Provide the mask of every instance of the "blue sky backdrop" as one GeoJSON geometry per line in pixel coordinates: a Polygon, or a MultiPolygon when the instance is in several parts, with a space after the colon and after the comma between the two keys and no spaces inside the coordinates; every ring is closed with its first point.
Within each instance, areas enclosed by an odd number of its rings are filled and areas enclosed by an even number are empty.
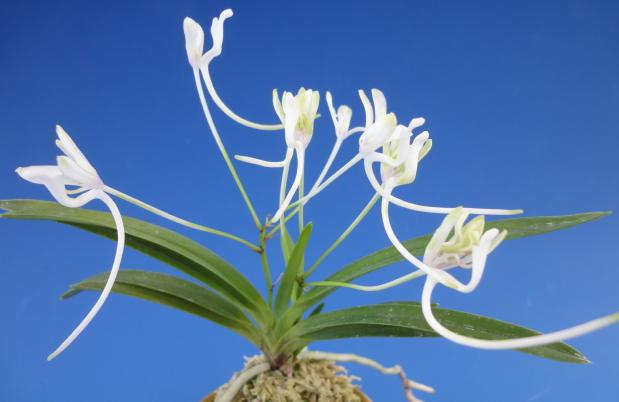
{"type": "MultiPolygon", "coordinates": [[[[364,120],[356,89],[381,88],[401,121],[424,115],[435,147],[423,162],[415,185],[399,190],[402,197],[425,204],[523,208],[528,215],[559,214],[598,210],[619,210],[617,154],[619,139],[619,3],[612,1],[422,2],[385,0],[340,2],[240,1],[109,2],[27,1],[5,3],[0,11],[0,198],[51,198],[44,188],[24,182],[13,172],[17,166],[54,163],[54,124],[61,123],[74,138],[108,184],[188,219],[253,237],[255,230],[203,120],[184,46],[182,19],[188,15],[205,25],[224,8],[233,7],[236,15],[226,23],[224,52],[212,65],[213,78],[222,96],[240,115],[263,122],[275,122],[270,98],[272,88],[295,90],[300,86],[332,91],[336,103],[352,106],[355,125],[364,120]]],[[[45,359],[90,308],[97,295],[89,293],[62,303],[58,297],[72,283],[110,268],[114,243],[55,223],[2,220],[0,224],[0,322],[0,400],[15,402],[46,401],[183,401],[194,402],[226,380],[255,349],[239,337],[200,318],[114,294],[94,322],[71,348],[50,364],[45,359]]],[[[505,243],[490,258],[483,284],[471,296],[440,289],[435,296],[442,306],[488,315],[545,331],[561,329],[618,310],[619,220],[616,214],[573,230],[505,243]]],[[[401,363],[413,378],[437,387],[436,396],[423,396],[426,401],[613,401],[619,393],[619,326],[571,342],[595,363],[587,366],[558,363],[515,352],[491,352],[468,349],[441,339],[360,339],[318,343],[314,348],[364,354],[387,364],[401,363]]],[[[372,195],[361,168],[352,171],[309,205],[306,215],[315,225],[308,258],[315,258],[339,235],[372,195]]],[[[276,159],[283,155],[284,142],[281,134],[256,132],[240,127],[215,110],[214,117],[230,152],[276,159]]],[[[376,209],[318,271],[320,278],[364,254],[389,245],[376,209]]],[[[122,212],[171,227],[209,246],[262,286],[257,256],[231,242],[170,224],[119,201],[122,212]]],[[[279,172],[240,164],[239,171],[261,216],[275,212],[279,172]]],[[[327,309],[391,300],[420,300],[421,281],[374,295],[339,289],[328,302],[327,309]]],[[[351,364],[350,372],[363,377],[363,389],[377,401],[403,401],[399,381],[351,364]]],[[[308,175],[317,176],[335,138],[324,103],[309,152],[308,175]]],[[[431,231],[441,219],[393,209],[393,221],[398,234],[404,239],[431,231]]],[[[173,272],[154,260],[128,250],[122,267],[173,272]]],[[[407,272],[411,267],[401,263],[360,281],[373,284],[407,272]]],[[[345,145],[340,164],[356,152],[355,139],[345,145]]],[[[275,269],[281,270],[281,258],[272,252],[275,269]]]]}

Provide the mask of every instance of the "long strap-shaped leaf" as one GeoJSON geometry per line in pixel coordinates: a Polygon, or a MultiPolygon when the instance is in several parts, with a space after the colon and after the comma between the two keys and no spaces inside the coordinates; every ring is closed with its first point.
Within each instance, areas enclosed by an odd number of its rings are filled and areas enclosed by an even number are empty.
{"type": "MultiPolygon", "coordinates": [[[[359,337],[433,337],[438,336],[425,321],[420,304],[411,302],[393,302],[389,303],[350,308],[312,316],[296,325],[285,336],[290,348],[299,348],[311,341],[359,337]]],[[[538,332],[505,322],[477,315],[435,307],[433,310],[437,318],[448,328],[461,334],[482,339],[494,340],[524,337],[538,335],[538,332]]],[[[588,363],[587,357],[563,342],[532,348],[523,349],[519,351],[545,358],[574,363],[588,363]]]]}
{"type": "MultiPolygon", "coordinates": [[[[169,275],[150,271],[127,270],[120,271],[113,288],[113,292],[138,298],[170,307],[205,318],[235,331],[258,345],[259,337],[257,330],[245,315],[242,310],[224,298],[204,287],[184,279],[169,275]]],[[[88,290],[100,291],[104,287],[109,274],[105,272],[71,285],[69,291],[62,295],[62,299],[70,298],[83,291],[88,290]]]]}
{"type": "MultiPolygon", "coordinates": [[[[263,322],[270,322],[270,310],[257,290],[242,274],[216,254],[192,240],[168,229],[133,218],[123,217],[126,233],[126,244],[143,253],[158,259],[205,283],[233,302],[250,311],[255,318],[263,322]]],[[[111,214],[85,209],[67,208],[56,203],[36,200],[2,200],[0,204],[0,209],[7,210],[0,217],[19,219],[49,220],[71,225],[111,239],[117,238],[111,214]]]]}
{"type": "MultiPolygon", "coordinates": [[[[498,220],[486,223],[486,228],[496,228],[500,230],[508,230],[507,239],[514,239],[547,233],[571,227],[598,219],[609,214],[608,212],[592,212],[569,215],[557,216],[528,217],[498,220]]],[[[364,257],[348,265],[326,279],[327,281],[348,282],[384,267],[403,260],[401,254],[393,247],[387,247],[364,257]]],[[[305,294],[288,313],[292,315],[296,315],[322,300],[338,288],[334,287],[316,287],[305,294]]],[[[405,247],[415,255],[422,255],[431,237],[431,234],[408,240],[403,243],[405,247]]]]}
{"type": "Polygon", "coordinates": [[[275,312],[276,316],[280,316],[287,309],[290,302],[295,282],[298,276],[305,252],[306,247],[312,230],[312,223],[306,225],[299,237],[298,241],[291,252],[284,274],[282,278],[275,302],[275,312]]]}

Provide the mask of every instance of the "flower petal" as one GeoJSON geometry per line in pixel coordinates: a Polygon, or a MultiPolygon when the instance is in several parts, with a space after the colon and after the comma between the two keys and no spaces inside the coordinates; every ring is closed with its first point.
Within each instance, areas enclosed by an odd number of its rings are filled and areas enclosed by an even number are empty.
{"type": "Polygon", "coordinates": [[[32,183],[45,185],[48,190],[57,201],[63,205],[68,197],[66,194],[65,185],[65,181],[62,173],[57,166],[31,166],[27,167],[20,167],[16,169],[16,171],[20,177],[32,183]]]}
{"type": "Polygon", "coordinates": [[[64,177],[66,182],[90,188],[94,188],[100,186],[102,183],[98,176],[90,174],[91,173],[85,171],[72,159],[66,156],[58,156],[57,159],[58,166],[64,177]]]}
{"type": "Polygon", "coordinates": [[[212,59],[220,55],[222,50],[224,34],[224,24],[225,20],[233,16],[233,12],[231,9],[227,9],[222,11],[219,17],[213,18],[210,31],[211,33],[213,43],[211,49],[203,56],[201,61],[202,65],[208,64],[212,59]]]}
{"type": "Polygon", "coordinates": [[[203,56],[204,38],[204,32],[201,26],[195,21],[189,17],[186,17],[183,22],[183,28],[185,39],[185,45],[188,58],[190,65],[194,68],[199,68],[203,56]]]}
{"type": "Polygon", "coordinates": [[[93,199],[93,191],[88,191],[73,199],[67,195],[65,185],[76,185],[77,183],[68,182],[59,167],[55,166],[30,166],[28,167],[21,167],[15,170],[22,178],[33,183],[45,185],[45,186],[57,202],[64,206],[72,208],[81,207],[86,203],[93,199]]]}
{"type": "Polygon", "coordinates": [[[448,214],[447,214],[433,235],[426,247],[423,260],[427,264],[432,266],[434,265],[434,261],[439,255],[442,245],[446,242],[454,227],[457,221],[466,213],[462,207],[456,207],[448,214]]]}
{"type": "Polygon", "coordinates": [[[425,120],[423,117],[419,117],[417,118],[413,118],[410,122],[408,126],[409,129],[412,130],[416,129],[416,128],[420,127],[425,124],[425,120]]]}
{"type": "Polygon", "coordinates": [[[338,107],[337,114],[338,125],[342,135],[346,135],[348,133],[350,126],[352,115],[352,109],[346,105],[342,105],[338,107]]]}
{"type": "Polygon", "coordinates": [[[338,134],[338,129],[337,131],[338,125],[338,120],[336,112],[333,105],[332,96],[331,94],[328,90],[325,95],[325,98],[329,111],[333,124],[336,129],[336,134],[338,134]]]}
{"type": "Polygon", "coordinates": [[[359,152],[363,155],[367,155],[377,150],[384,145],[386,141],[390,138],[397,126],[397,119],[394,113],[390,113],[384,116],[369,127],[366,130],[359,138],[359,152]]]}
{"type": "Polygon", "coordinates": [[[376,121],[386,115],[387,106],[386,101],[384,94],[380,90],[376,89],[372,89],[371,94],[372,92],[372,96],[374,107],[375,117],[376,121]]]}
{"type": "Polygon", "coordinates": [[[70,158],[74,160],[75,162],[80,168],[93,175],[98,176],[97,172],[77,146],[70,136],[66,132],[60,125],[56,125],[56,132],[58,136],[58,140],[56,141],[56,145],[70,158]]]}
{"type": "Polygon", "coordinates": [[[359,90],[358,93],[364,108],[365,112],[365,127],[368,128],[374,123],[374,115],[372,106],[370,101],[363,90],[359,90]]]}
{"type": "Polygon", "coordinates": [[[272,96],[272,101],[274,109],[281,122],[284,123],[284,113],[282,105],[277,89],[273,89],[272,96]]]}
{"type": "Polygon", "coordinates": [[[299,110],[294,96],[289,92],[284,92],[283,98],[283,102],[282,107],[284,115],[284,126],[286,143],[289,148],[294,148],[297,142],[296,135],[296,128],[299,117],[299,110]]]}

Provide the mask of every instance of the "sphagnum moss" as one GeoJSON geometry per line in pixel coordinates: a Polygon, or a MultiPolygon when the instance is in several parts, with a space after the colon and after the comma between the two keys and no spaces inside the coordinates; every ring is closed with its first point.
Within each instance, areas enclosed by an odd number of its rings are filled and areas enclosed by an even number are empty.
{"type": "MultiPolygon", "coordinates": [[[[245,384],[233,401],[240,402],[364,402],[358,392],[358,386],[353,383],[358,377],[348,375],[346,369],[333,363],[334,361],[309,359],[299,359],[286,369],[272,370],[260,374],[245,384]]],[[[256,359],[249,359],[246,364],[245,370],[255,364],[256,359]]],[[[219,391],[225,390],[226,384],[219,391]]]]}

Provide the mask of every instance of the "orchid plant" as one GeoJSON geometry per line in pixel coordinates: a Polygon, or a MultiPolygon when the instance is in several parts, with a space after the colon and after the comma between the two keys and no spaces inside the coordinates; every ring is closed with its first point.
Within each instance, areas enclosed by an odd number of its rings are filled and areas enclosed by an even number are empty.
{"type": "Polygon", "coordinates": [[[514,349],[546,358],[576,363],[587,363],[586,357],[562,341],[603,328],[619,321],[619,312],[547,335],[501,321],[433,306],[432,293],[439,284],[463,293],[472,293],[481,282],[488,257],[503,241],[563,229],[602,217],[605,213],[585,213],[573,215],[500,219],[486,222],[485,216],[521,215],[522,210],[424,206],[399,198],[392,193],[399,187],[414,184],[421,163],[433,147],[429,131],[416,132],[426,123],[423,117],[414,117],[406,124],[399,123],[380,90],[371,89],[371,101],[363,90],[358,91],[365,118],[360,126],[353,126],[353,110],[347,105],[335,106],[331,92],[324,94],[335,134],[335,143],[318,177],[305,193],[306,152],[314,134],[314,122],[319,116],[320,92],[302,87],[295,93],[273,91],[272,100],[278,122],[271,124],[254,123],[236,114],[222,101],[214,86],[208,67],[222,52],[225,21],[234,14],[227,9],[211,22],[212,47],[204,53],[205,33],[198,23],[187,17],[183,25],[187,55],[207,125],[241,195],[256,228],[257,241],[250,241],[231,233],[182,219],[106,185],[67,132],[58,125],[56,145],[62,152],[55,165],[17,168],[17,173],[28,182],[44,185],[58,203],[32,200],[1,200],[4,218],[55,220],[117,241],[117,250],[110,270],[72,285],[64,299],[88,289],[102,292],[89,313],[49,357],[50,361],[64,351],[90,323],[112,291],[165,305],[205,318],[238,333],[259,348],[261,355],[217,393],[217,402],[233,400],[243,385],[265,371],[289,369],[296,359],[320,359],[355,362],[373,367],[384,373],[400,375],[407,400],[415,402],[414,389],[431,392],[432,388],[408,379],[399,365],[389,369],[363,356],[312,351],[307,348],[315,340],[368,336],[426,337],[435,335],[469,347],[485,349],[514,349]],[[262,220],[255,209],[214,122],[204,88],[212,102],[232,120],[251,129],[282,132],[286,150],[281,161],[268,161],[251,156],[234,156],[238,161],[268,168],[281,169],[280,191],[272,210],[262,220]],[[361,162],[374,195],[337,240],[306,269],[305,256],[313,226],[304,220],[304,205],[361,162]],[[122,216],[113,197],[133,204],[176,223],[232,240],[256,253],[264,272],[265,286],[264,295],[238,270],[205,246],[175,232],[137,219],[122,216]],[[324,280],[309,280],[323,261],[346,239],[379,200],[384,231],[392,246],[367,255],[336,271],[324,280]],[[425,277],[421,302],[394,302],[323,312],[324,299],[342,286],[363,292],[383,290],[425,277]],[[403,242],[392,227],[390,209],[392,205],[415,212],[443,215],[442,221],[434,233],[403,242]],[[158,272],[119,270],[125,245],[158,259],[194,278],[196,282],[158,272]],[[360,277],[402,260],[409,262],[412,272],[385,283],[373,285],[351,283],[360,277]],[[278,280],[273,279],[268,252],[274,237],[279,237],[285,266],[278,280]],[[345,141],[359,133],[357,154],[338,169],[332,168],[345,141]],[[103,201],[110,214],[81,208],[95,199],[103,201]],[[470,271],[470,280],[462,282],[449,272],[459,267],[470,271]],[[294,236],[287,226],[293,217],[298,217],[298,236],[294,236]],[[289,178],[293,161],[296,167],[293,179],[289,178]]]}

